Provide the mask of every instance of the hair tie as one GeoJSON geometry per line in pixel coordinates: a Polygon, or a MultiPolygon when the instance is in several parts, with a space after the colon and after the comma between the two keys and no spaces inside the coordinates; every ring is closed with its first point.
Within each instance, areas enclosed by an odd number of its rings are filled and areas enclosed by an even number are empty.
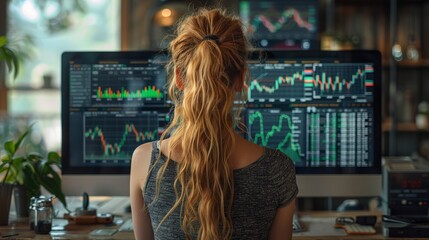
{"type": "Polygon", "coordinates": [[[207,35],[203,37],[203,40],[212,40],[219,44],[219,38],[215,35],[207,35]]]}

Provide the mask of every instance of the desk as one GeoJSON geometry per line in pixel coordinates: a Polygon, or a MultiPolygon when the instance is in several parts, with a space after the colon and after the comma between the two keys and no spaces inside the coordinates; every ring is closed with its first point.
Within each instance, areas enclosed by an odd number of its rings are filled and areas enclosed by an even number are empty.
{"type": "MultiPolygon", "coordinates": [[[[10,234],[19,234],[6,238],[0,238],[1,239],[37,239],[41,240],[62,239],[114,239],[129,240],[134,239],[133,232],[117,232],[111,236],[90,236],[89,233],[96,229],[104,229],[108,228],[118,229],[118,225],[109,226],[105,225],[79,225],[69,224],[65,219],[55,219],[53,225],[53,230],[50,235],[39,235],[30,230],[28,226],[28,218],[18,219],[12,217],[9,226],[0,226],[0,231],[2,236],[10,234]]],[[[293,234],[293,239],[306,240],[312,240],[317,239],[321,240],[336,239],[340,239],[344,240],[351,239],[370,239],[375,240],[398,239],[400,238],[384,238],[380,231],[380,224],[377,224],[377,235],[356,236],[346,235],[342,229],[336,229],[333,227],[335,218],[339,216],[344,216],[381,215],[379,212],[373,213],[364,211],[344,212],[335,212],[320,211],[316,212],[303,212],[299,213],[300,219],[308,231],[293,234]]],[[[123,206],[129,203],[125,200],[108,198],[101,201],[105,207],[107,206],[112,209],[112,213],[116,216],[116,221],[118,222],[129,217],[129,215],[123,212],[123,206]]],[[[79,200],[68,200],[70,209],[74,209],[74,205],[79,204],[79,200]]],[[[414,240],[422,240],[422,238],[417,238],[414,240]]],[[[104,208],[104,212],[108,209],[104,208]]],[[[414,238],[406,238],[411,240],[414,238]]]]}

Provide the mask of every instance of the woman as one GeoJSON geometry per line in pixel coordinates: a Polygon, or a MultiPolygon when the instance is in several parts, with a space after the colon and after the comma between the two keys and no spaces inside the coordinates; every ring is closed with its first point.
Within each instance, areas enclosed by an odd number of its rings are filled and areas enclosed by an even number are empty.
{"type": "Polygon", "coordinates": [[[246,93],[245,84],[247,47],[240,20],[219,10],[210,10],[204,9],[185,19],[178,27],[177,36],[170,45],[172,77],[168,92],[175,104],[174,117],[159,142],[147,143],[138,147],[133,154],[131,168],[130,193],[135,239],[291,239],[294,200],[298,191],[295,181],[294,165],[290,159],[280,151],[261,147],[242,138],[234,129],[233,103],[237,93],[246,93]]]}

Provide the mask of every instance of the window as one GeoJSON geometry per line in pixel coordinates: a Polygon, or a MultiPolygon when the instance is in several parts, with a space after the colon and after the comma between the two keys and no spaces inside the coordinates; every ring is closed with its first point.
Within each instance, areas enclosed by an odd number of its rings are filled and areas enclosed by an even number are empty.
{"type": "Polygon", "coordinates": [[[40,129],[45,143],[48,150],[60,150],[61,144],[60,96],[61,68],[61,54],[65,51],[99,51],[103,50],[114,51],[120,49],[120,1],[98,0],[80,0],[72,1],[50,0],[45,1],[29,0],[10,0],[8,7],[8,35],[9,41],[18,50],[18,54],[24,59],[19,76],[14,81],[10,76],[7,82],[8,92],[8,114],[14,118],[23,117],[35,123],[34,127],[40,129]]]}

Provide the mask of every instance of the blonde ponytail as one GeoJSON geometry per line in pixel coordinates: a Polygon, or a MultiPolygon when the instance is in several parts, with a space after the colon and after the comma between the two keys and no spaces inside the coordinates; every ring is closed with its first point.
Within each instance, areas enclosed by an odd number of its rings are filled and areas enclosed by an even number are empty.
{"type": "Polygon", "coordinates": [[[236,18],[228,16],[220,10],[201,10],[193,16],[187,18],[182,22],[177,30],[177,37],[170,43],[170,50],[172,57],[172,65],[177,72],[172,75],[169,91],[171,97],[175,104],[174,116],[170,125],[162,135],[161,141],[170,134],[168,160],[157,174],[157,188],[159,189],[162,176],[170,158],[172,149],[180,149],[181,154],[175,183],[176,203],[164,219],[173,211],[181,206],[182,228],[188,239],[198,233],[198,239],[230,239],[232,235],[232,229],[231,210],[234,190],[233,173],[229,160],[235,144],[234,129],[234,117],[232,111],[236,91],[235,86],[243,84],[236,82],[242,80],[241,75],[246,66],[246,41],[243,35],[241,22],[236,18]],[[183,85],[183,89],[177,89],[177,81],[183,85]]]}

